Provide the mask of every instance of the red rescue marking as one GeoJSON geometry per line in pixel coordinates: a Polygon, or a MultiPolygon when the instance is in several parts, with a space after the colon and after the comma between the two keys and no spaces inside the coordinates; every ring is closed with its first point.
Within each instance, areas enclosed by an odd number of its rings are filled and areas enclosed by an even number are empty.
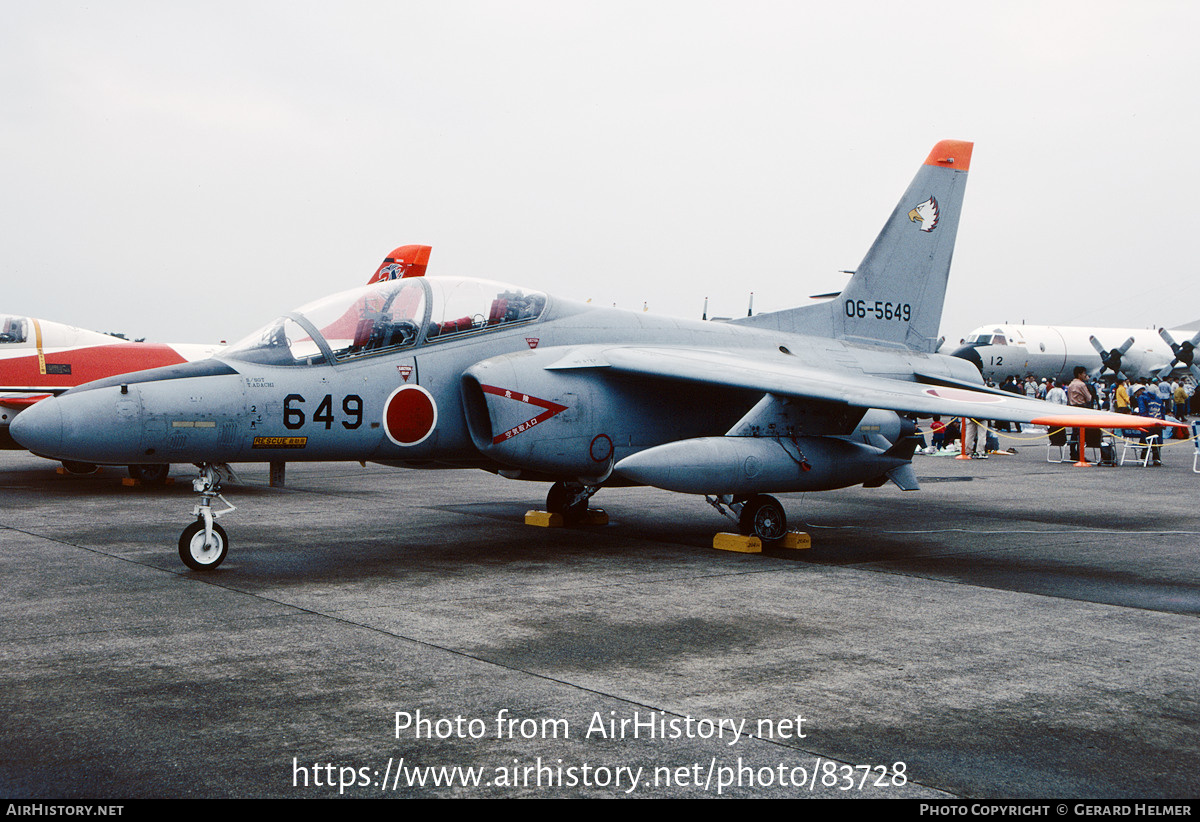
{"type": "Polygon", "coordinates": [[[524,422],[493,438],[493,445],[498,444],[513,437],[546,420],[566,410],[566,406],[519,392],[487,385],[480,385],[481,389],[486,393],[514,400],[546,409],[544,412],[524,422]]]}
{"type": "Polygon", "coordinates": [[[527,337],[525,340],[531,349],[536,349],[540,341],[540,338],[527,337]]]}
{"type": "Polygon", "coordinates": [[[411,446],[419,444],[429,437],[436,428],[437,416],[436,404],[427,390],[417,385],[405,385],[396,389],[385,402],[383,419],[385,432],[392,442],[401,446],[411,446]]]}
{"type": "Polygon", "coordinates": [[[397,370],[407,384],[412,371],[412,366],[408,365],[398,365],[397,370]]]}

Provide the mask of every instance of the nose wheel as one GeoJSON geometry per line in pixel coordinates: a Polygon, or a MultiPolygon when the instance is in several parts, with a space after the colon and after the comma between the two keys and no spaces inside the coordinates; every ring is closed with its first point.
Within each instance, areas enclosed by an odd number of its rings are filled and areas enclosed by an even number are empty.
{"type": "Polygon", "coordinates": [[[179,539],[179,556],[185,565],[194,571],[209,571],[219,566],[226,557],[229,543],[225,530],[219,524],[211,523],[211,535],[206,537],[204,519],[199,519],[185,528],[179,539]]]}
{"type": "Polygon", "coordinates": [[[237,509],[219,493],[221,476],[226,475],[233,479],[232,471],[227,467],[201,463],[199,476],[193,480],[193,488],[200,496],[200,503],[192,508],[196,520],[187,526],[181,534],[178,545],[180,558],[187,567],[196,571],[210,571],[221,565],[227,554],[229,542],[225,530],[214,520],[237,509]],[[227,506],[224,510],[213,510],[212,503],[215,497],[227,506]]]}

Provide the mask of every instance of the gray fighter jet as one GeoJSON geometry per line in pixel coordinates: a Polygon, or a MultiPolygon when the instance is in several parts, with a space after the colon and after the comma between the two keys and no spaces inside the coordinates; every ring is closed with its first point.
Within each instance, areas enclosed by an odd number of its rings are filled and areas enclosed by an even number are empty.
{"type": "Polygon", "coordinates": [[[1060,425],[1150,426],[1163,421],[1053,406],[982,387],[978,369],[962,359],[934,353],[972,148],[969,142],[945,141],[935,145],[842,294],[833,301],[721,323],[679,320],[558,300],[540,292],[484,280],[431,276],[401,260],[382,267],[372,283],[290,311],[211,359],[91,382],[33,406],[18,417],[10,431],[20,444],[45,457],[103,464],[196,463],[201,471],[193,485],[201,499],[179,541],[180,558],[192,569],[212,570],[225,558],[230,540],[215,519],[233,510],[219,493],[226,463],[357,459],[410,468],[478,468],[516,479],[552,482],[546,506],[570,519],[586,512],[589,498],[603,485],[647,485],[703,496],[747,533],[771,542],[785,535],[786,512],[768,492],[816,491],[891,481],[907,491],[918,488],[911,464],[915,426],[901,414],[971,417],[1060,425]]]}

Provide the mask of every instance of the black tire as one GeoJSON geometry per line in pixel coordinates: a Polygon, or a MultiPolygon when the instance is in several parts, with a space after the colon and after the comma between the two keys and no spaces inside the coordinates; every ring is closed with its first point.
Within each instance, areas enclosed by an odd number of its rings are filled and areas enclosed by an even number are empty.
{"type": "Polygon", "coordinates": [[[786,514],[778,500],[768,495],[756,495],[745,502],[738,520],[743,535],[757,537],[765,544],[777,542],[784,537],[787,532],[786,514]]]}
{"type": "Polygon", "coordinates": [[[226,557],[229,545],[229,541],[223,528],[214,522],[212,528],[217,544],[216,548],[206,550],[204,546],[204,522],[198,519],[185,528],[179,540],[179,556],[185,565],[194,571],[211,571],[218,567],[226,557]]]}
{"type": "Polygon", "coordinates": [[[568,504],[573,495],[564,483],[556,482],[551,487],[547,495],[546,504],[546,510],[550,513],[556,513],[562,515],[565,521],[569,522],[577,520],[588,511],[588,499],[584,499],[572,504],[568,504]]]}
{"type": "Polygon", "coordinates": [[[76,475],[88,475],[98,472],[98,466],[94,464],[74,461],[62,461],[63,467],[70,473],[76,475]]]}
{"type": "Polygon", "coordinates": [[[147,465],[128,465],[127,469],[130,477],[146,485],[164,485],[169,475],[170,469],[170,464],[149,464],[147,465]]]}

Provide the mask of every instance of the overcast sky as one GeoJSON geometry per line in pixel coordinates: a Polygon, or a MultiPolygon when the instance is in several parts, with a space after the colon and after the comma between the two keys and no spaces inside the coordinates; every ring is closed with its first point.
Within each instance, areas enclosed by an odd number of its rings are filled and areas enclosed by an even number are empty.
{"type": "Polygon", "coordinates": [[[1200,3],[1180,1],[967,4],[876,2],[336,2],[61,2],[2,0],[0,34],[0,310],[176,343],[233,340],[303,302],[365,282],[387,251],[406,242],[433,245],[429,273],[488,277],[604,304],[698,318],[707,295],[711,314],[744,314],[750,290],[760,311],[803,305],[811,294],[839,290],[864,253],[933,144],[947,137],[976,142],[942,329],[954,341],[979,324],[1001,322],[1173,327],[1200,318],[1194,235],[1200,222],[1200,161],[1197,157],[1200,3]]]}

